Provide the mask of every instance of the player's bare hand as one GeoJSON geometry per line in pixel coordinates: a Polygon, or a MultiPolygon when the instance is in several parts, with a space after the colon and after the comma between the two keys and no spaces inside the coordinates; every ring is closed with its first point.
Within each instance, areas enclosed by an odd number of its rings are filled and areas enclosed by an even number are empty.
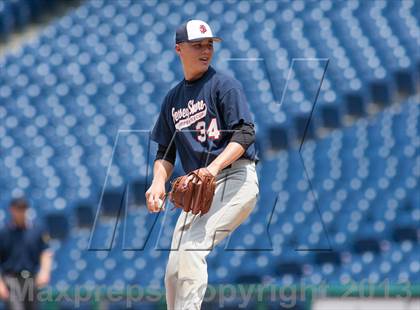
{"type": "Polygon", "coordinates": [[[7,300],[9,297],[9,291],[5,283],[0,279],[0,300],[7,300]]]}
{"type": "Polygon", "coordinates": [[[165,188],[165,184],[157,183],[152,183],[152,184],[147,191],[145,195],[146,197],[146,201],[147,207],[150,212],[158,212],[164,210],[165,188]]]}
{"type": "Polygon", "coordinates": [[[50,281],[50,277],[49,273],[43,272],[39,272],[36,277],[35,280],[36,287],[39,288],[45,287],[50,281]]]}

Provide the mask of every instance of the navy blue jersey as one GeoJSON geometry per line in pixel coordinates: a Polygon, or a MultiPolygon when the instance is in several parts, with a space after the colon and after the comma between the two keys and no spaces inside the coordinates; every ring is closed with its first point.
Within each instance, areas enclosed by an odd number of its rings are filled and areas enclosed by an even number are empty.
{"type": "Polygon", "coordinates": [[[40,262],[40,256],[42,252],[48,248],[48,244],[49,234],[41,227],[30,227],[25,229],[16,227],[12,224],[10,224],[0,230],[0,273],[18,273],[24,270],[26,270],[33,274],[37,272],[40,262]]]}
{"type": "MultiPolygon", "coordinates": [[[[161,107],[161,111],[151,135],[152,140],[164,146],[170,146],[173,137],[183,167],[186,173],[208,165],[221,153],[230,141],[233,133],[232,128],[242,122],[252,124],[253,120],[241,84],[234,78],[217,72],[210,66],[208,70],[200,79],[191,82],[183,80],[168,92],[161,107]]],[[[256,160],[255,147],[252,143],[241,158],[256,160]]]]}

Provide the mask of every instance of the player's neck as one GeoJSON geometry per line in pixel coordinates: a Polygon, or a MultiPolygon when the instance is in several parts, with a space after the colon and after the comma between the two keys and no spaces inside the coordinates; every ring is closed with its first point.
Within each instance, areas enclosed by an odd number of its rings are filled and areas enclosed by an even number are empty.
{"type": "Polygon", "coordinates": [[[206,71],[200,72],[188,72],[184,70],[184,77],[187,82],[193,82],[199,79],[205,75],[205,74],[209,69],[209,67],[206,71]]]}
{"type": "Polygon", "coordinates": [[[22,221],[12,220],[12,226],[19,229],[25,229],[27,228],[27,224],[26,221],[22,221]]]}

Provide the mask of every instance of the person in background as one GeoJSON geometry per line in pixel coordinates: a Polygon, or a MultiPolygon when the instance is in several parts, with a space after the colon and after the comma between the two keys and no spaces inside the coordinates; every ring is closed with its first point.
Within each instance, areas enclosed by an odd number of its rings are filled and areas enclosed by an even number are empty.
{"type": "Polygon", "coordinates": [[[0,230],[0,300],[6,301],[6,309],[18,310],[16,309],[37,309],[37,290],[49,284],[53,255],[48,246],[49,235],[42,229],[41,225],[30,225],[26,219],[26,214],[29,206],[27,201],[23,198],[17,198],[10,202],[9,209],[11,217],[11,221],[4,227],[0,230]]]}

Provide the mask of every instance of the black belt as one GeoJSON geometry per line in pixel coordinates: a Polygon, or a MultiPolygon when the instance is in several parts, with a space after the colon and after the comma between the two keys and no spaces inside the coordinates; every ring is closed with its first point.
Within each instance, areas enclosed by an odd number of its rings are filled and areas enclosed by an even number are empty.
{"type": "MultiPolygon", "coordinates": [[[[231,164],[227,166],[220,171],[222,171],[232,168],[232,164],[231,164]]],[[[252,162],[254,160],[252,160],[245,158],[242,157],[237,160],[239,160],[246,159],[252,162]]],[[[255,164],[259,163],[257,162],[259,161],[254,161],[255,164]]]]}
{"type": "Polygon", "coordinates": [[[26,270],[22,270],[21,272],[5,272],[4,275],[16,278],[29,278],[33,277],[33,274],[30,272],[26,270]]]}

